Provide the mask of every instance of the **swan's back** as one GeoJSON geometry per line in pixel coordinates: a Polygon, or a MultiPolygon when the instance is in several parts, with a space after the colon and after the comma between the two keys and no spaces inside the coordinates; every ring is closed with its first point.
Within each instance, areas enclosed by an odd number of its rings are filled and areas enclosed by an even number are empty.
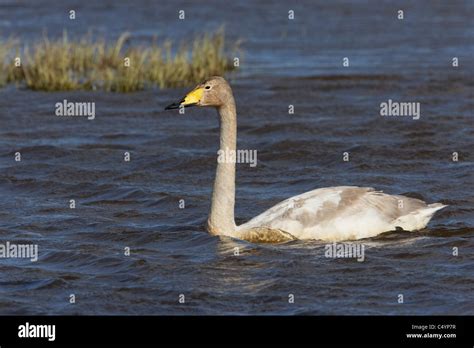
{"type": "Polygon", "coordinates": [[[439,203],[428,205],[420,200],[398,195],[389,195],[371,188],[342,186],[340,187],[323,188],[310,191],[283,201],[244,224],[238,227],[239,232],[259,227],[265,227],[285,231],[299,239],[318,239],[331,241],[350,240],[372,237],[381,233],[399,228],[410,231],[417,230],[424,228],[435,212],[445,206],[439,203]]]}

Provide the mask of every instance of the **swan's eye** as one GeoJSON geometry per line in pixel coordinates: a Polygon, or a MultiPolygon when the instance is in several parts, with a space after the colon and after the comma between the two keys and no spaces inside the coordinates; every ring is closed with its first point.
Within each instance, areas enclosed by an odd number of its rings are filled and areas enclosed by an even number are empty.
{"type": "Polygon", "coordinates": [[[209,86],[205,86],[205,89],[209,90],[211,87],[212,86],[207,85],[209,86]]]}

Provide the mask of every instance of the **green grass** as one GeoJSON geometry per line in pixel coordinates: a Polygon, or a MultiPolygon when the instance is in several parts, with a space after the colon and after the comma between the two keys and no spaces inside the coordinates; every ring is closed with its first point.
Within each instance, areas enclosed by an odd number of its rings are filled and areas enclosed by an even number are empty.
{"type": "Polygon", "coordinates": [[[230,48],[226,45],[224,31],[221,29],[212,34],[205,34],[197,37],[190,43],[182,43],[177,47],[170,41],[165,41],[160,44],[155,42],[149,46],[139,46],[127,45],[131,34],[123,33],[114,43],[108,43],[101,39],[93,39],[90,34],[78,40],[70,40],[65,32],[61,39],[51,40],[45,36],[41,41],[29,46],[23,47],[20,54],[18,43],[11,40],[0,43],[0,85],[13,82],[24,84],[28,89],[48,91],[83,90],[101,90],[119,92],[131,92],[155,86],[162,88],[181,87],[192,85],[212,75],[221,75],[234,69],[233,56],[238,50],[237,42],[230,48]],[[21,67],[15,67],[13,58],[20,55],[22,62],[21,67]]]}

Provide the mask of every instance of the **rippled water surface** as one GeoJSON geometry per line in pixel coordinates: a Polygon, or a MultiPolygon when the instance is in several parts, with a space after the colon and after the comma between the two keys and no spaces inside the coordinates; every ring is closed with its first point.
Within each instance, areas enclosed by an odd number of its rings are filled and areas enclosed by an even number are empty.
{"type": "Polygon", "coordinates": [[[298,2],[294,22],[287,21],[288,5],[271,2],[236,2],[224,4],[220,1],[182,2],[68,2],[38,1],[34,3],[6,1],[0,13],[0,32],[29,41],[37,40],[45,28],[50,35],[60,35],[64,27],[73,35],[82,35],[91,28],[112,38],[129,29],[134,40],[146,40],[156,35],[179,40],[224,24],[230,40],[242,39],[242,70],[230,76],[239,112],[239,149],[258,149],[258,167],[238,164],[236,218],[240,224],[285,198],[319,187],[346,185],[366,186],[450,205],[436,214],[426,230],[415,232],[393,232],[365,241],[365,261],[326,258],[322,241],[300,241],[277,245],[261,245],[207,235],[205,229],[218,146],[218,123],[214,110],[193,108],[184,115],[163,111],[164,106],[182,96],[186,89],[117,94],[98,92],[41,93],[9,86],[0,90],[0,241],[39,244],[39,261],[0,259],[0,314],[474,314],[473,101],[474,8],[472,1],[420,2],[405,5],[405,22],[396,20],[397,5],[392,2],[298,2]],[[63,100],[96,102],[96,120],[55,117],[54,104],[63,100]],[[421,119],[380,117],[379,104],[389,99],[421,102],[421,119]],[[78,10],[78,19],[72,23],[62,14],[72,7],[78,10]],[[186,9],[186,21],[176,20],[178,9],[186,9]],[[459,57],[460,68],[450,66],[453,55],[459,57]],[[350,57],[350,68],[342,68],[342,57],[350,57]],[[342,152],[350,152],[350,162],[342,162],[342,152]],[[185,294],[186,304],[178,304],[178,294],[185,294]],[[288,104],[295,105],[295,115],[288,115],[288,104]],[[124,151],[131,153],[131,162],[123,161],[124,151]],[[21,152],[22,162],[14,162],[15,152],[21,152]],[[452,162],[452,152],[459,152],[459,162],[452,162]],[[76,304],[69,304],[69,294],[76,294],[76,304]],[[76,209],[69,209],[70,199],[76,199],[76,209]],[[296,303],[288,303],[288,294],[294,294],[296,303]],[[131,248],[131,256],[123,256],[125,247],[131,248]],[[404,295],[404,304],[397,303],[399,293],[404,295]],[[241,256],[233,256],[238,245],[241,256]],[[459,256],[453,256],[453,248],[458,248],[459,256]],[[186,208],[178,207],[182,198],[186,208]]]}

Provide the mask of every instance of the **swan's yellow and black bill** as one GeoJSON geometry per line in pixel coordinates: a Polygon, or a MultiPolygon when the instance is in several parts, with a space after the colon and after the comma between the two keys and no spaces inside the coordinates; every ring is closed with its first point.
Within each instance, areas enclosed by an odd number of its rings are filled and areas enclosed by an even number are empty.
{"type": "Polygon", "coordinates": [[[198,104],[202,97],[204,91],[202,87],[198,87],[193,90],[186,95],[180,102],[174,103],[171,104],[166,107],[165,110],[173,109],[177,109],[181,107],[188,107],[193,106],[198,104]]]}

